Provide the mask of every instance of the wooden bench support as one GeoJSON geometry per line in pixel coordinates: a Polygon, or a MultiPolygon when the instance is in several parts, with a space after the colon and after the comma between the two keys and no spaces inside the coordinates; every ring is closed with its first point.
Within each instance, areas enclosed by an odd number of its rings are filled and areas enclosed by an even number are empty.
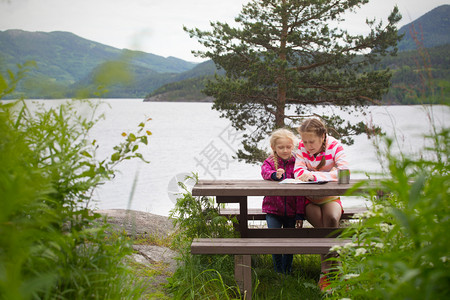
{"type": "MultiPolygon", "coordinates": [[[[266,213],[263,213],[261,208],[249,208],[248,210],[248,214],[247,216],[249,221],[256,220],[266,220],[266,213]]],[[[353,215],[357,213],[361,213],[367,211],[367,209],[365,208],[345,208],[344,212],[341,217],[341,220],[348,219],[352,219],[353,215]]],[[[220,211],[220,215],[224,216],[230,219],[234,217],[238,218],[239,220],[239,209],[229,208],[221,208],[220,211]]]]}
{"type": "Polygon", "coordinates": [[[238,285],[244,299],[251,299],[252,288],[251,265],[251,255],[234,255],[235,263],[235,278],[237,285],[238,285]]]}
{"type": "Polygon", "coordinates": [[[243,295],[246,294],[245,299],[251,299],[252,295],[251,264],[251,254],[327,254],[332,246],[337,245],[343,245],[351,240],[341,240],[334,238],[213,238],[200,238],[194,240],[191,246],[191,254],[226,254],[235,255],[235,279],[243,295]]]}

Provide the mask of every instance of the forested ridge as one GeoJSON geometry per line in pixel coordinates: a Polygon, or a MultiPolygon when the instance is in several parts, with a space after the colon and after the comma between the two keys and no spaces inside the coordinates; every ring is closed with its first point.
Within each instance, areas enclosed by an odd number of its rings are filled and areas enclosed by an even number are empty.
{"type": "MultiPolygon", "coordinates": [[[[387,104],[415,104],[422,103],[419,96],[428,96],[427,102],[434,98],[429,95],[443,95],[447,102],[450,98],[450,44],[422,50],[413,50],[401,52],[395,57],[385,57],[377,66],[371,66],[371,68],[380,69],[388,67],[392,72],[391,86],[388,94],[383,97],[382,101],[387,104]]],[[[207,76],[201,76],[164,85],[157,89],[146,98],[150,101],[189,101],[192,99],[205,99],[206,95],[202,94],[201,91],[205,86],[206,78],[212,79],[214,71],[213,65],[209,65],[211,74],[207,76]]],[[[438,104],[442,97],[435,97],[438,104]]]]}

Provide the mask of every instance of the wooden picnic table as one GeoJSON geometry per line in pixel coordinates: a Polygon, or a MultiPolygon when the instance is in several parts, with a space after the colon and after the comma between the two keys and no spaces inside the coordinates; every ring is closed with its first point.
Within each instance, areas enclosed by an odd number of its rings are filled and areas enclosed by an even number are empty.
{"type": "MultiPolygon", "coordinates": [[[[338,244],[342,245],[350,241],[336,239],[339,229],[335,228],[283,228],[277,229],[259,228],[249,229],[248,224],[248,196],[342,196],[360,180],[350,180],[350,184],[339,184],[335,182],[329,182],[322,184],[281,184],[275,181],[257,180],[200,180],[192,189],[192,196],[216,196],[216,203],[239,203],[239,229],[241,237],[222,239],[218,238],[200,239],[195,239],[191,246],[191,254],[232,254],[235,258],[235,278],[241,290],[245,294],[244,298],[251,300],[252,283],[251,276],[251,254],[265,254],[269,253],[276,254],[288,253],[309,254],[326,254],[332,246],[338,244]]],[[[362,192],[362,187],[356,190],[362,192]]]]}
{"type": "MultiPolygon", "coordinates": [[[[328,236],[337,228],[314,228],[314,230],[297,230],[293,228],[273,229],[248,229],[248,196],[338,196],[343,195],[357,183],[361,180],[350,180],[350,184],[339,184],[336,182],[329,182],[322,184],[317,183],[303,184],[279,184],[281,182],[264,180],[201,180],[193,187],[192,196],[215,196],[217,203],[239,203],[239,230],[242,238],[290,238],[306,238],[320,236],[328,236]]],[[[361,188],[356,191],[362,191],[361,188]]]]}

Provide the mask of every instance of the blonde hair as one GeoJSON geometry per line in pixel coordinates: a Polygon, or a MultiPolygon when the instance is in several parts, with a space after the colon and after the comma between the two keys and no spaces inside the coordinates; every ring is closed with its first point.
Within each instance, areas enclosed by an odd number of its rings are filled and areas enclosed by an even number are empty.
{"type": "MultiPolygon", "coordinates": [[[[322,144],[321,151],[321,152],[325,152],[326,148],[326,143],[327,129],[325,125],[321,120],[313,118],[308,119],[304,120],[298,129],[298,133],[302,136],[302,133],[312,133],[316,135],[320,138],[324,137],[322,144]]],[[[323,156],[319,164],[316,169],[319,170],[324,166],[325,162],[325,156],[323,156]]]]}
{"type": "Polygon", "coordinates": [[[296,136],[291,130],[285,128],[281,128],[272,132],[271,136],[270,137],[270,145],[272,150],[273,160],[274,161],[275,169],[278,169],[278,156],[274,150],[276,145],[277,141],[282,138],[290,139],[295,147],[298,142],[298,138],[296,136]]]}

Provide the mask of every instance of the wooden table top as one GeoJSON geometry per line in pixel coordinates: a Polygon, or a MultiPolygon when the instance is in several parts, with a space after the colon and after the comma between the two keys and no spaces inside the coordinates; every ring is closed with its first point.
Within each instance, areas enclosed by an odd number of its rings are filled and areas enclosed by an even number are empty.
{"type": "MultiPolygon", "coordinates": [[[[279,184],[281,182],[264,180],[201,180],[193,187],[192,194],[194,196],[332,196],[343,195],[356,184],[362,180],[350,180],[350,184],[339,184],[336,182],[329,182],[321,184],[316,183],[302,184],[279,184]]],[[[356,191],[360,192],[364,190],[359,186],[356,191]]]]}

